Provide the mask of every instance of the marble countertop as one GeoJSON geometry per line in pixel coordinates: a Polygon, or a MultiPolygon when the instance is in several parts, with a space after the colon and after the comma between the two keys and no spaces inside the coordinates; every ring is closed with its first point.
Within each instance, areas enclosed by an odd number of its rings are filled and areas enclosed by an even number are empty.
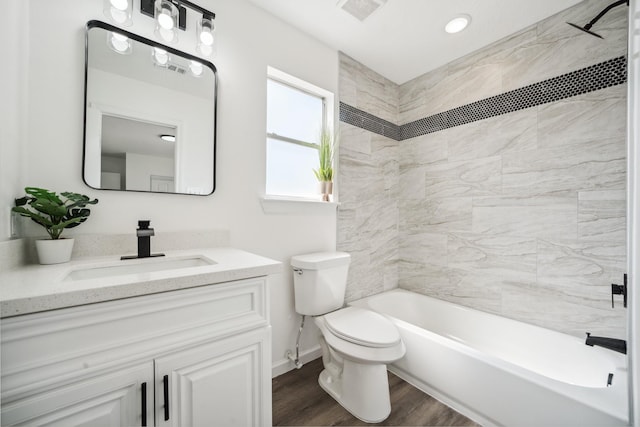
{"type": "Polygon", "coordinates": [[[80,280],[69,280],[68,276],[72,271],[117,265],[131,261],[121,261],[119,256],[106,256],[77,259],[65,264],[49,265],[30,265],[0,273],[0,317],[6,317],[151,294],[274,274],[282,272],[282,264],[277,261],[237,249],[227,248],[207,248],[186,250],[164,251],[166,257],[135,260],[134,263],[147,263],[193,257],[204,257],[216,263],[209,265],[140,273],[132,273],[80,280]]]}

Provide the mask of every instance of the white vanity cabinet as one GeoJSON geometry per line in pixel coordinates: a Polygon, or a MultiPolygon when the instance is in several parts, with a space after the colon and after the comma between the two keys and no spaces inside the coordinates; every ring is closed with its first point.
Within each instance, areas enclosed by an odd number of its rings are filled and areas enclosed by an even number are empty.
{"type": "Polygon", "coordinates": [[[121,426],[151,425],[164,426],[267,426],[271,424],[271,389],[270,332],[266,282],[266,276],[241,280],[5,318],[1,321],[2,385],[1,425],[121,426]]]}

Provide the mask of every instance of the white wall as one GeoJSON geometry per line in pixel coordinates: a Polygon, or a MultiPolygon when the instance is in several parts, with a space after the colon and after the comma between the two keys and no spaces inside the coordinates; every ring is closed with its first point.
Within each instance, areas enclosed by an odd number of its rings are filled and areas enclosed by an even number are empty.
{"type": "Polygon", "coordinates": [[[0,38],[6,41],[4,50],[5,54],[4,64],[0,73],[0,119],[0,241],[10,239],[10,209],[13,205],[15,197],[20,195],[26,183],[26,128],[24,123],[27,91],[25,75],[27,64],[27,52],[29,43],[27,27],[25,23],[30,5],[22,0],[8,0],[3,3],[3,12],[0,16],[0,38]]]}
{"type": "Polygon", "coordinates": [[[151,176],[154,175],[170,178],[174,178],[174,163],[173,158],[160,157],[135,153],[126,153],[126,183],[125,188],[128,190],[149,191],[151,188],[151,176]]]}
{"type": "MultiPolygon", "coordinates": [[[[87,223],[68,233],[133,233],[138,219],[149,218],[157,232],[225,228],[230,230],[232,246],[286,262],[295,254],[335,248],[335,213],[330,211],[293,213],[289,215],[267,215],[263,213],[259,198],[265,189],[266,71],[270,65],[337,94],[338,68],[337,53],[242,0],[198,0],[198,4],[216,13],[217,57],[213,61],[219,71],[218,106],[217,186],[214,195],[206,197],[92,190],[82,183],[84,24],[91,19],[102,19],[102,0],[30,0],[28,22],[29,39],[33,41],[28,52],[28,74],[12,71],[18,84],[28,84],[26,126],[29,131],[27,142],[13,137],[8,143],[11,152],[18,152],[27,143],[25,157],[29,162],[25,173],[19,166],[11,169],[11,179],[62,191],[77,191],[100,199],[87,223]]],[[[292,276],[287,268],[272,280],[270,292],[273,332],[273,364],[283,362],[286,349],[293,348],[299,320],[293,309],[292,276]]],[[[152,20],[135,13],[135,23],[130,30],[152,39],[152,20]]],[[[0,207],[10,205],[18,190],[14,187],[1,193],[0,207]]],[[[182,33],[179,48],[183,49],[194,35],[182,33]]],[[[307,335],[303,341],[305,348],[315,346],[316,342],[307,335]]],[[[25,94],[13,96],[16,104],[23,101],[25,94]]],[[[6,239],[6,228],[3,223],[1,230],[6,239]]],[[[11,51],[19,57],[21,51],[11,51]]]]}

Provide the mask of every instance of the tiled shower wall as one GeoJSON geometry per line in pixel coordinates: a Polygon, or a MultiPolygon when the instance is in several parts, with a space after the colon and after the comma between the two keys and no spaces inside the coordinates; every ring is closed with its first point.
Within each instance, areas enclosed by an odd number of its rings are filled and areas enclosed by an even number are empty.
{"type": "Polygon", "coordinates": [[[619,66],[626,52],[626,6],[613,9],[593,28],[606,39],[592,37],[567,26],[564,21],[586,23],[609,3],[589,0],[498,42],[397,87],[344,55],[341,62],[341,134],[339,178],[341,205],[338,221],[338,247],[355,254],[348,295],[352,299],[397,286],[582,337],[585,331],[623,338],[625,334],[625,309],[610,306],[610,284],[621,282],[625,267],[625,144],[626,84],[620,84],[619,66]],[[618,58],[596,68],[596,79],[605,79],[604,89],[586,89],[574,74],[559,80],[555,77],[618,58]],[[545,97],[557,85],[568,95],[551,103],[545,97]],[[504,94],[512,92],[524,109],[507,108],[504,94]],[[385,121],[399,125],[399,137],[385,130],[385,121]],[[473,112],[473,117],[460,124],[459,111],[473,112]],[[383,120],[369,120],[367,114],[383,120]],[[518,90],[533,85],[533,90],[518,90]]]}
{"type": "Polygon", "coordinates": [[[378,293],[398,286],[398,236],[399,152],[398,142],[384,135],[383,129],[386,122],[391,128],[398,124],[398,86],[341,53],[340,58],[340,101],[366,112],[376,119],[371,125],[381,125],[377,134],[361,127],[340,122],[338,184],[341,204],[338,211],[338,229],[337,242],[338,250],[349,252],[352,256],[346,296],[347,301],[378,293]]]}

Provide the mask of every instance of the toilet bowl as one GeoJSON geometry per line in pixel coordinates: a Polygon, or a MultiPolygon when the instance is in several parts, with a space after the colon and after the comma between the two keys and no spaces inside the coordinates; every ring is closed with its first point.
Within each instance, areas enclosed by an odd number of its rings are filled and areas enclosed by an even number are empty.
{"type": "Polygon", "coordinates": [[[323,352],[323,364],[325,368],[319,376],[319,385],[346,409],[355,416],[365,422],[374,423],[382,421],[389,416],[391,409],[386,365],[399,359],[405,354],[405,347],[396,328],[389,320],[374,312],[354,307],[348,307],[316,318],[315,323],[321,331],[321,345],[323,352]]]}
{"type": "Polygon", "coordinates": [[[301,314],[313,316],[321,334],[319,340],[322,348],[324,369],[319,376],[319,383],[322,388],[354,416],[365,422],[374,423],[382,421],[387,418],[391,411],[386,364],[402,358],[406,350],[398,330],[389,319],[380,314],[358,307],[343,307],[350,255],[342,252],[323,252],[292,257],[291,264],[293,268],[296,311],[301,314]]]}

